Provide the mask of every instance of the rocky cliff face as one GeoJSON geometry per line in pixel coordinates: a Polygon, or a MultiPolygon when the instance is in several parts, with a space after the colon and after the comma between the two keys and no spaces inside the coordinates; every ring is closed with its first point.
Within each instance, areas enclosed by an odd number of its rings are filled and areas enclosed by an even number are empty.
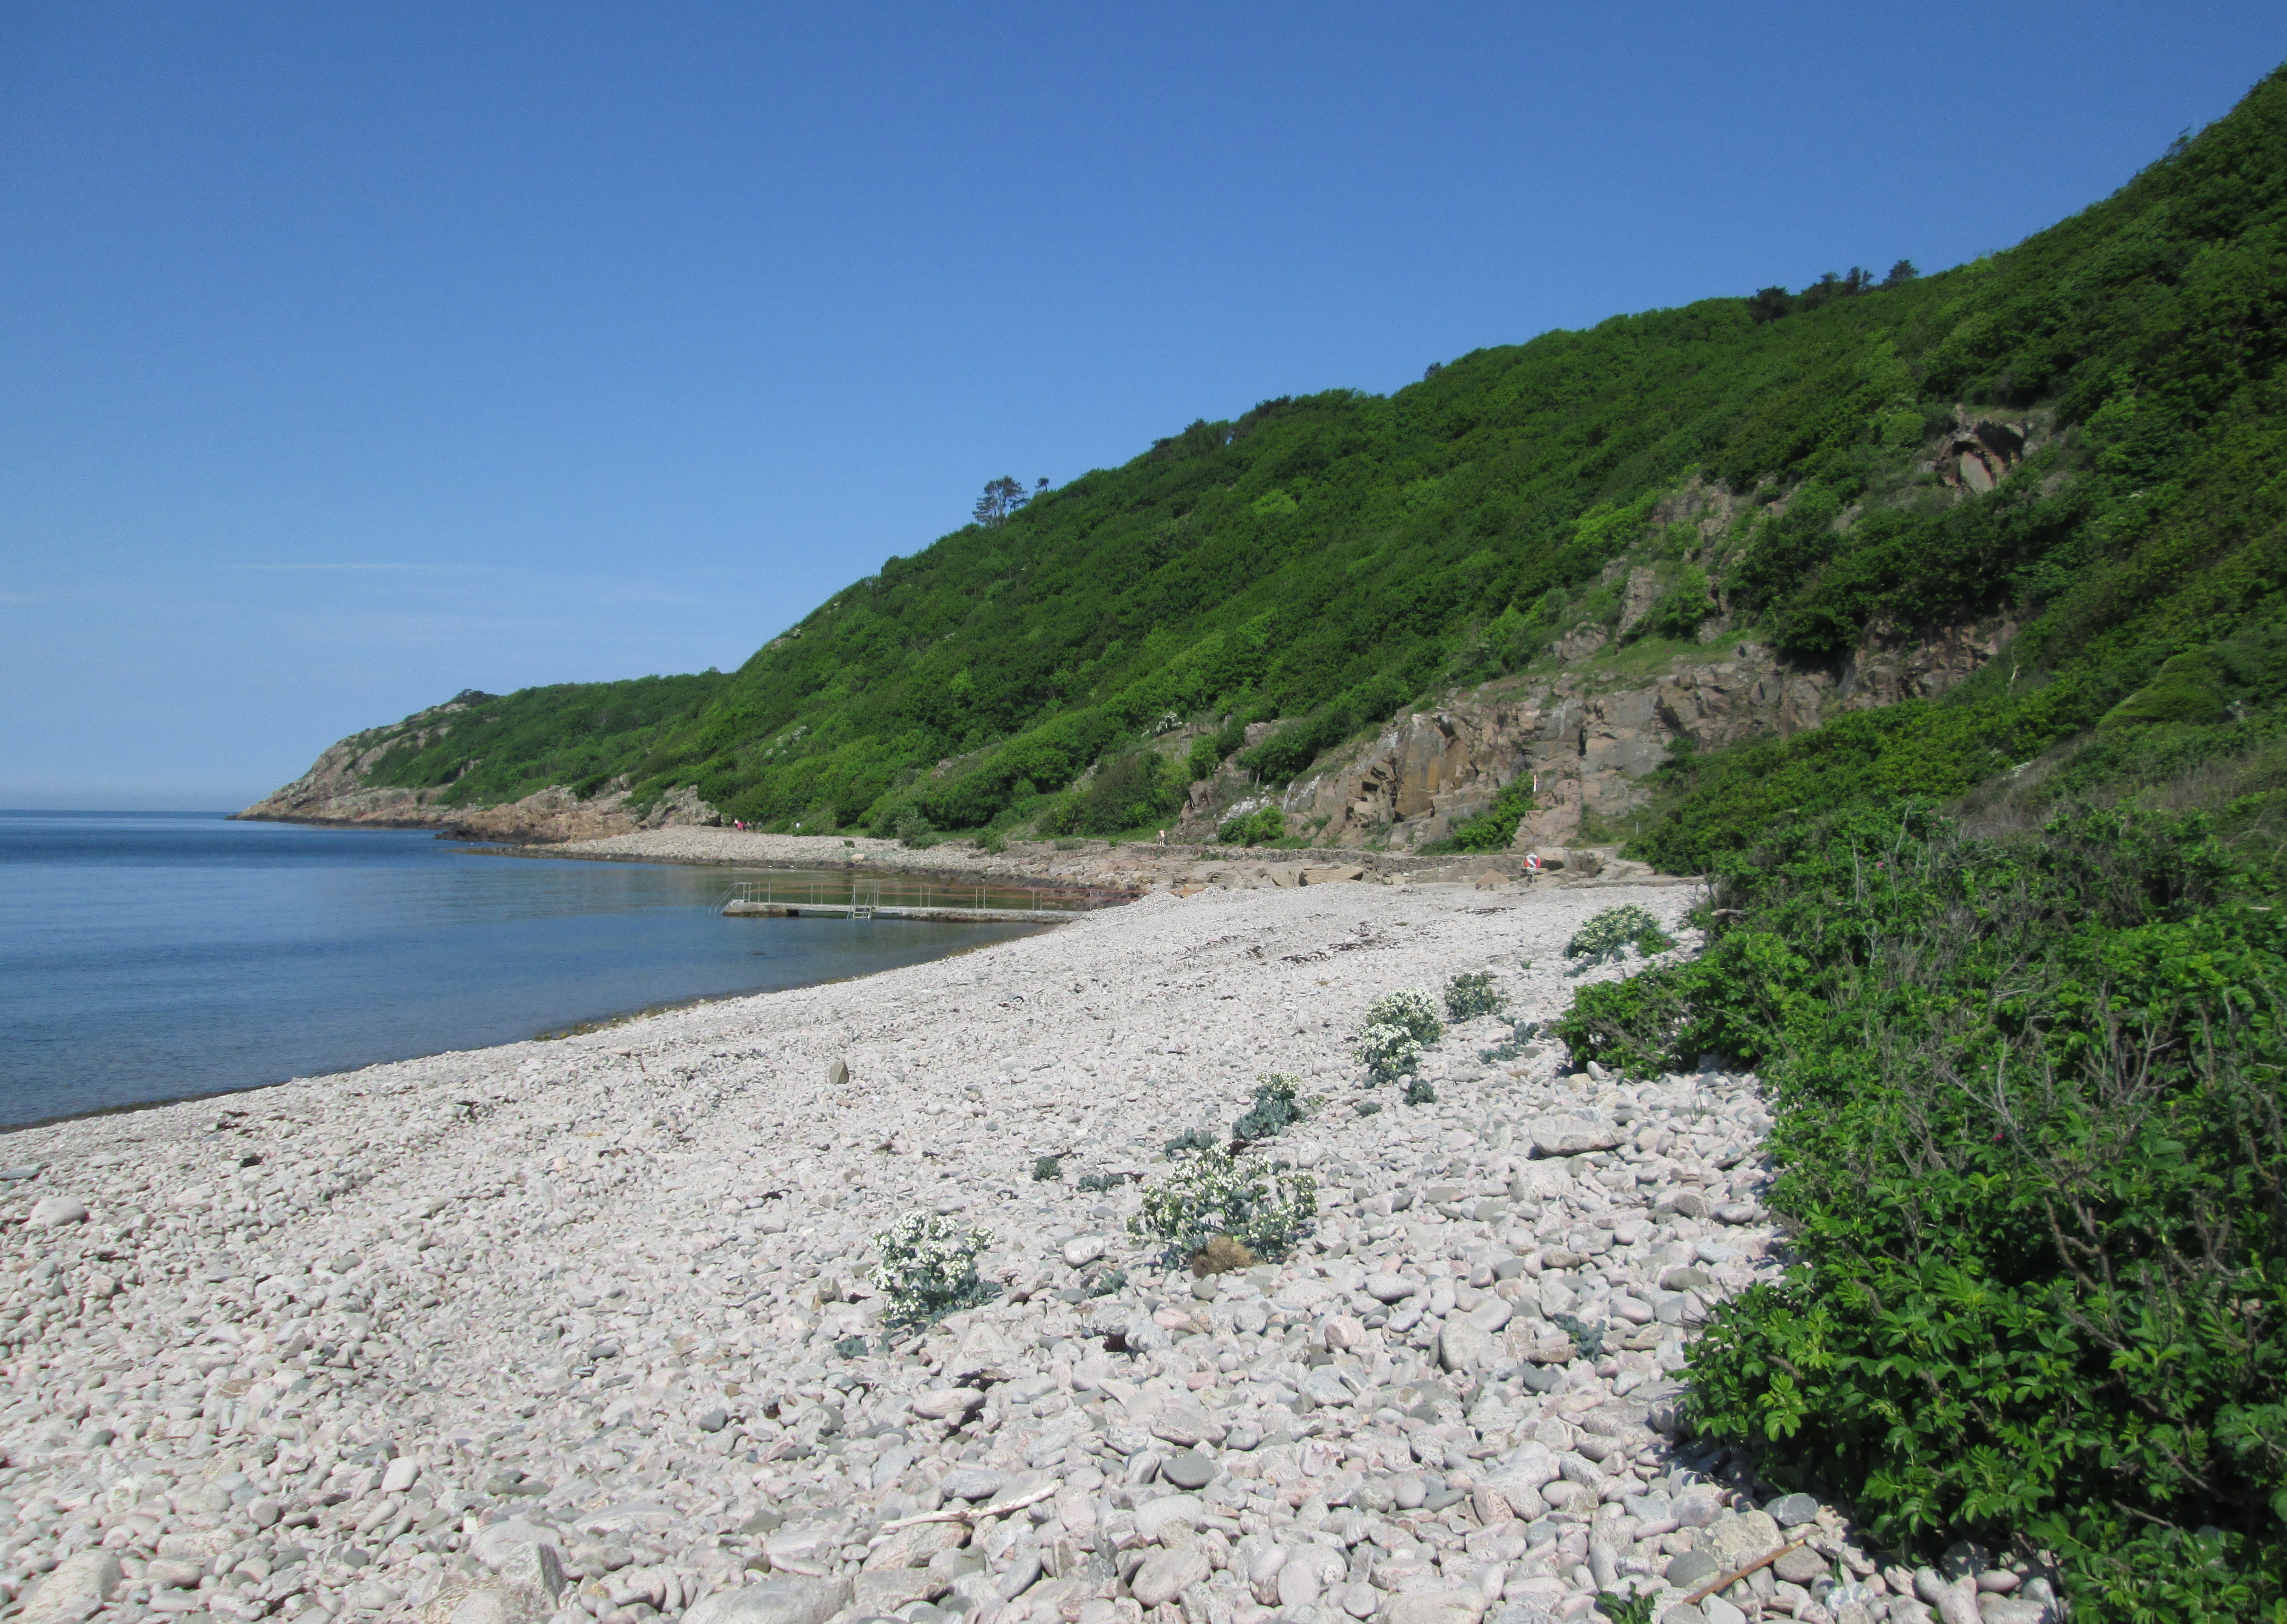
{"type": "Polygon", "coordinates": [[[241,819],[372,828],[429,828],[463,837],[539,844],[596,838],[661,827],[720,824],[722,817],[691,788],[677,789],[644,810],[635,809],[623,782],[583,800],[566,786],[548,786],[516,802],[485,807],[445,805],[449,788],[407,788],[371,784],[368,777],[385,754],[406,744],[417,749],[450,731],[455,716],[471,707],[458,698],[388,727],[368,730],[328,746],[305,774],[234,816],[241,819]]]}
{"type": "Polygon", "coordinates": [[[1275,802],[1294,821],[1326,820],[1317,839],[1353,847],[1386,838],[1393,849],[1443,839],[1456,823],[1488,808],[1505,787],[1530,774],[1536,808],[1517,828],[1516,847],[1568,844],[1579,836],[1587,814],[1616,817],[1650,799],[1645,780],[1680,738],[1712,749],[1763,734],[1794,735],[1844,713],[1944,693],[1990,661],[2017,629],[2003,620],[1915,633],[1877,626],[1837,670],[1796,667],[1752,641],[1701,661],[1682,656],[1665,672],[1636,684],[1612,686],[1581,670],[1500,681],[1453,695],[1444,706],[1408,715],[1278,794],[1258,792],[1232,767],[1194,787],[1180,833],[1184,839],[1209,839],[1221,819],[1275,802]]]}

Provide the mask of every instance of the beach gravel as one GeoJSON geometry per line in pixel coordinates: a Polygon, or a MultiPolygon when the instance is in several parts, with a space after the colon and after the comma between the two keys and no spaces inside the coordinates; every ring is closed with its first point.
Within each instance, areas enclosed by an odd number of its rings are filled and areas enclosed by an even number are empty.
{"type": "MultiPolygon", "coordinates": [[[[1373,998],[1490,970],[1518,1019],[1547,1020],[1573,994],[1561,947],[1595,909],[1635,901],[1691,945],[1680,886],[1511,890],[1344,882],[1155,894],[1041,933],[861,980],[722,1002],[566,1039],[451,1054],[16,1134],[0,1208],[9,1242],[0,1303],[0,1595],[26,1619],[380,1620],[829,1624],[890,1611],[910,1624],[1170,1624],[1476,1623],[1580,1618],[1602,1577],[1668,1606],[1680,1556],[1753,1559],[1781,1531],[1747,1490],[1676,1438],[1682,1356],[1713,1305],[1779,1270],[1779,1238],[1762,1215],[1769,1117],[1753,1078],[1710,1069],[1633,1083],[1560,1070],[1561,1052],[1488,1018],[1454,1026],[1420,1063],[1434,1104],[1366,1089],[1346,1045],[1373,998]],[[1257,1151],[1315,1180],[1319,1212],[1294,1253],[1198,1278],[1129,1228],[1183,1129],[1224,1137],[1262,1075],[1297,1075],[1310,1115],[1257,1151]],[[874,1233],[917,1211],[990,1232],[977,1270],[990,1299],[926,1325],[891,1324],[870,1279],[874,1233]]],[[[1790,1495],[1778,1508],[1839,1574],[1874,1575],[1839,1510],[1790,1495]]]]}

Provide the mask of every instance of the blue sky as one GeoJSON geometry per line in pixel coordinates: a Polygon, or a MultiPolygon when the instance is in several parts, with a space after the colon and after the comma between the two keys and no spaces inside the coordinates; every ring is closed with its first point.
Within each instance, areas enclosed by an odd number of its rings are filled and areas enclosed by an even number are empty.
{"type": "Polygon", "coordinates": [[[1150,5],[51,4],[20,0],[0,12],[0,805],[232,807],[300,772],[325,743],[459,691],[734,665],[831,590],[956,526],[986,478],[1064,480],[1265,397],[1341,385],[1389,391],[1442,358],[1628,312],[1909,257],[1932,270],[2002,247],[2104,194],[2287,57],[2287,12],[2259,5],[1150,5]]]}

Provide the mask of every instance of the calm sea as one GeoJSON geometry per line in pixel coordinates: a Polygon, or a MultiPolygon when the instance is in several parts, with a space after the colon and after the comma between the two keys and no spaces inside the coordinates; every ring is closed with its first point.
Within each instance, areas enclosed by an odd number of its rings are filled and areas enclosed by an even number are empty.
{"type": "Polygon", "coordinates": [[[732,883],[768,871],[502,857],[467,852],[423,832],[330,830],[227,820],[215,814],[0,812],[0,1126],[232,1089],[381,1061],[526,1039],[551,1029],[667,1002],[839,979],[926,960],[1025,931],[1024,926],[718,917],[713,907],[732,883]]]}

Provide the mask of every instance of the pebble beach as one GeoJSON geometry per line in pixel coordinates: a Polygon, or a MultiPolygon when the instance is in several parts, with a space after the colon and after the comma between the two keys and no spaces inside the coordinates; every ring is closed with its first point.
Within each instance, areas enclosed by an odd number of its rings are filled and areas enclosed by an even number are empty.
{"type": "Polygon", "coordinates": [[[704,1004],[567,1038],[426,1058],[8,1135],[0,1184],[0,1617],[41,1624],[423,1620],[438,1624],[1527,1624],[1589,1617],[1600,1595],[1642,1596],[1669,1624],[1790,1616],[1807,1624],[2030,1624],[2058,1615],[2047,1577],[2027,1559],[1960,1549],[1936,1568],[1892,1565],[1834,1505],[1771,1491],[1681,1422],[1684,1353],[1713,1305],[1782,1267],[1756,1080],[1712,1067],[1639,1084],[1571,1069],[1560,1048],[1511,1026],[1559,1014],[1582,980],[1563,949],[1592,913],[1634,902],[1693,948],[1684,885],[1426,884],[1238,883],[1152,895],[963,955],[849,982],[704,1004]],[[1298,1076],[1311,1113],[1257,1149],[1316,1181],[1316,1228],[1287,1257],[1200,1277],[1129,1229],[1183,1129],[1223,1136],[1266,1073],[1298,1076]],[[988,1301],[920,1327],[886,1324],[873,1236],[914,1211],[985,1228],[988,1301]],[[1418,1067],[1429,1104],[1369,1086],[1347,1044],[1373,998],[1488,971],[1508,1010],[1451,1026],[1418,1067]]]}

